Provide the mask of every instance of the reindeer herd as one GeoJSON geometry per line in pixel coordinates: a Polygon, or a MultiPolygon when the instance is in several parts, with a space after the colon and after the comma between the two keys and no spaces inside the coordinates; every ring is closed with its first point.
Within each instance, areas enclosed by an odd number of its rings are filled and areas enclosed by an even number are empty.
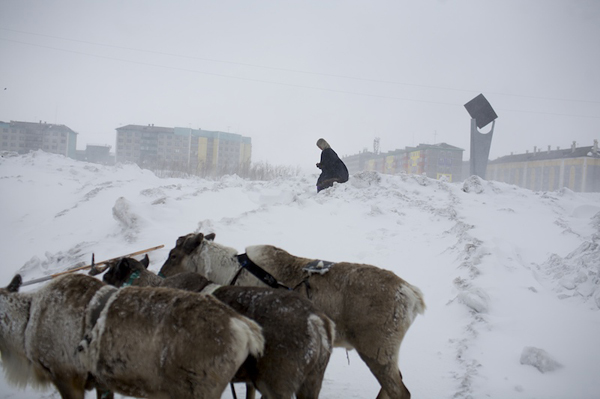
{"type": "Polygon", "coordinates": [[[98,399],[113,398],[115,393],[134,397],[219,399],[229,383],[242,382],[246,384],[246,399],[254,399],[258,390],[264,399],[318,398],[333,347],[354,348],[382,386],[377,398],[409,398],[410,394],[403,382],[398,363],[400,344],[416,315],[424,313],[425,307],[421,291],[389,271],[369,265],[343,262],[334,263],[294,256],[277,247],[265,245],[247,247],[244,254],[214,241],[215,235],[198,233],[180,237],[158,275],[148,270],[148,255],[140,261],[128,256],[111,262],[104,268],[93,267],[88,274],[64,274],[34,292],[19,293],[22,279],[18,274],[6,288],[0,288],[0,351],[7,380],[19,386],[33,385],[39,388],[52,383],[63,399],[83,399],[87,390],[95,389],[98,399]]]}

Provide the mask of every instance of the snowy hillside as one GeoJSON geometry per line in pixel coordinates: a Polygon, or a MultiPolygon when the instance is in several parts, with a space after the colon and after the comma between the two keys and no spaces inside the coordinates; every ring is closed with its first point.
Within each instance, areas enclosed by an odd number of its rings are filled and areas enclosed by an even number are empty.
{"type": "MultiPolygon", "coordinates": [[[[546,193],[529,191],[514,186],[472,178],[454,184],[411,175],[390,176],[364,172],[351,177],[349,182],[315,194],[316,174],[267,182],[252,182],[229,176],[216,181],[193,179],[162,179],[133,165],[103,166],[84,163],[41,152],[20,156],[5,154],[0,160],[0,251],[3,255],[0,284],[5,287],[17,271],[27,281],[90,262],[93,252],[97,261],[164,244],[164,248],[150,253],[151,269],[157,272],[178,237],[191,232],[216,232],[216,241],[244,252],[246,245],[273,244],[299,256],[329,260],[362,262],[388,269],[423,290],[427,307],[425,315],[417,317],[403,343],[399,361],[406,385],[415,398],[595,398],[600,390],[600,194],[579,194],[566,190],[546,193]]],[[[321,398],[374,398],[380,387],[355,352],[335,349],[323,386],[321,398]]],[[[0,398],[39,398],[40,392],[9,387],[0,376],[0,398]]],[[[52,390],[41,396],[59,398],[52,390]]],[[[22,289],[37,290],[39,283],[22,289]]]]}

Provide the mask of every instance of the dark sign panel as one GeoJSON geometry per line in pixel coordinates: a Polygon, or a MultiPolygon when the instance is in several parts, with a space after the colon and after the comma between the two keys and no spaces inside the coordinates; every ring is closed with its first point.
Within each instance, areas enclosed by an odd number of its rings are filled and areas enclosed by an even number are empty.
{"type": "Polygon", "coordinates": [[[472,118],[476,120],[476,124],[478,128],[483,128],[498,117],[488,101],[482,94],[480,94],[470,101],[464,105],[466,109],[472,118]]]}

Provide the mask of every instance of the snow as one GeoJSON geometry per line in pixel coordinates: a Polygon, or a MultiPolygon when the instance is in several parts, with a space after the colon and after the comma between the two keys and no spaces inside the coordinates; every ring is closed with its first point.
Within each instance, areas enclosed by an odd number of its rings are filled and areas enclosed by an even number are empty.
{"type": "MultiPolygon", "coordinates": [[[[405,337],[399,358],[405,383],[415,398],[597,398],[600,389],[600,193],[578,193],[565,189],[555,192],[534,192],[505,184],[471,177],[461,182],[450,183],[411,175],[384,175],[371,172],[356,173],[348,182],[316,194],[316,174],[264,182],[247,181],[232,175],[217,180],[161,178],[134,165],[101,166],[76,161],[56,155],[37,152],[18,156],[4,153],[0,161],[0,249],[3,256],[0,284],[6,286],[17,271],[27,281],[90,262],[93,252],[97,261],[164,244],[164,248],[150,252],[150,270],[158,271],[178,237],[192,232],[217,233],[216,241],[243,252],[247,246],[265,244],[278,246],[295,255],[334,262],[349,261],[372,264],[390,270],[422,290],[428,307],[424,315],[419,315],[405,337]]],[[[323,384],[321,398],[375,398],[380,387],[355,352],[336,348],[332,357],[323,384]]],[[[21,390],[7,384],[3,375],[0,379],[0,399],[59,398],[54,391],[21,390]]],[[[45,283],[23,286],[22,290],[36,290],[45,283]]],[[[241,384],[236,384],[238,398],[245,394],[241,384]]],[[[222,398],[232,398],[228,388],[222,398]]]]}
{"type": "Polygon", "coordinates": [[[554,360],[547,352],[542,349],[537,348],[533,347],[525,347],[521,355],[520,363],[533,366],[543,373],[556,370],[558,368],[562,367],[559,363],[554,360]]]}

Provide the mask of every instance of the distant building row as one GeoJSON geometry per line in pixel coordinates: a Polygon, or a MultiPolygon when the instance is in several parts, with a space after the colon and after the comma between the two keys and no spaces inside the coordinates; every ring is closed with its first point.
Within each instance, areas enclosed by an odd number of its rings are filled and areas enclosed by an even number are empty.
{"type": "Polygon", "coordinates": [[[128,125],[116,129],[117,133],[116,144],[116,162],[133,162],[143,167],[184,171],[200,174],[236,172],[240,168],[250,166],[252,150],[251,138],[231,133],[188,128],[175,128],[135,125],[128,125]]]}
{"type": "MultiPolygon", "coordinates": [[[[598,147],[598,141],[594,140],[593,146],[577,147],[575,141],[569,149],[560,149],[543,151],[537,148],[532,152],[501,157],[488,163],[485,179],[504,182],[537,191],[554,191],[564,187],[579,192],[600,192],[600,153],[598,147]]],[[[403,150],[397,150],[386,153],[376,153],[365,151],[358,154],[342,158],[351,174],[363,171],[375,171],[391,174],[399,173],[422,174],[434,179],[439,179],[443,176],[450,181],[460,181],[469,176],[469,162],[462,162],[463,149],[444,143],[432,145],[422,144],[416,147],[407,147],[403,150]]]]}
{"type": "MultiPolygon", "coordinates": [[[[233,173],[250,165],[252,148],[251,139],[237,134],[188,128],[172,128],[138,125],[127,125],[116,129],[117,133],[115,157],[117,162],[130,162],[152,169],[177,170],[199,175],[233,173]]],[[[565,187],[577,192],[600,192],[600,156],[597,139],[592,146],[577,147],[575,141],[570,149],[543,150],[536,148],[530,153],[505,156],[488,162],[486,179],[500,181],[538,191],[552,191],[565,187]]],[[[423,174],[436,180],[444,177],[449,181],[461,181],[468,176],[468,162],[462,162],[463,149],[443,143],[431,145],[425,144],[385,153],[365,152],[343,158],[351,174],[366,170],[390,174],[400,173],[423,174]]],[[[110,146],[87,146],[85,151],[76,151],[77,133],[65,125],[29,122],[0,122],[0,151],[12,151],[23,154],[32,151],[41,150],[91,162],[109,164],[115,161],[110,153],[110,146]]]]}
{"type": "Polygon", "coordinates": [[[444,177],[449,181],[460,181],[462,177],[462,161],[463,149],[449,145],[445,143],[430,145],[421,143],[416,147],[407,147],[402,150],[396,150],[385,153],[375,153],[365,151],[356,155],[341,158],[347,166],[351,174],[366,170],[390,174],[400,173],[423,174],[430,178],[437,179],[444,177]]]}
{"type": "Polygon", "coordinates": [[[251,139],[237,134],[186,128],[172,128],[137,125],[129,125],[117,128],[116,147],[114,159],[110,152],[111,146],[102,146],[88,145],[85,151],[76,151],[77,133],[64,125],[15,121],[7,122],[0,122],[0,150],[21,153],[40,150],[90,162],[108,164],[116,162],[131,162],[147,168],[176,170],[200,174],[236,172],[241,167],[250,165],[252,148],[251,139]]]}
{"type": "Polygon", "coordinates": [[[574,141],[571,148],[551,150],[550,145],[546,151],[534,147],[533,152],[528,152],[524,154],[508,155],[489,162],[486,173],[486,179],[504,182],[537,191],[554,191],[564,187],[579,192],[600,192],[600,153],[598,147],[598,141],[594,140],[593,146],[577,147],[574,141]]]}
{"type": "Polygon", "coordinates": [[[76,159],[76,153],[77,133],[64,125],[50,124],[43,122],[36,123],[32,122],[0,122],[0,150],[24,153],[31,151],[41,150],[52,153],[59,154],[76,159]]]}

